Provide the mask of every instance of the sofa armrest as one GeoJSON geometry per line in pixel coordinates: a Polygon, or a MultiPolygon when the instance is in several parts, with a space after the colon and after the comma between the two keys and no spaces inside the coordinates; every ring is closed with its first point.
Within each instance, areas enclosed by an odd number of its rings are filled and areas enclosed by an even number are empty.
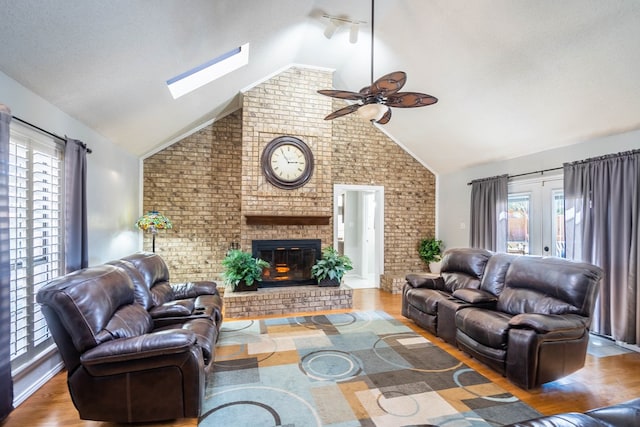
{"type": "Polygon", "coordinates": [[[497,301],[497,297],[489,292],[480,289],[468,288],[462,288],[453,292],[452,296],[455,298],[470,304],[476,305],[480,305],[495,304],[497,301]]]}
{"type": "Polygon", "coordinates": [[[149,313],[153,319],[157,319],[171,317],[179,317],[190,316],[194,312],[195,306],[193,299],[179,299],[162,304],[154,307],[149,310],[149,313]]]}
{"type": "Polygon", "coordinates": [[[84,366],[89,367],[109,363],[116,363],[127,362],[173,354],[179,354],[189,352],[196,343],[196,335],[192,332],[186,330],[174,329],[153,332],[139,336],[128,338],[123,338],[105,342],[85,352],[81,357],[81,362],[84,366]]]}
{"type": "Polygon", "coordinates": [[[444,289],[444,280],[439,276],[435,277],[431,274],[417,273],[411,273],[406,275],[406,283],[415,288],[425,288],[437,290],[441,290],[444,289]]]}
{"type": "Polygon", "coordinates": [[[524,328],[531,329],[541,334],[556,333],[560,334],[565,333],[571,334],[573,332],[578,332],[582,335],[587,326],[588,319],[582,316],[572,314],[562,315],[553,315],[533,313],[528,313],[524,314],[519,314],[511,318],[508,325],[513,328],[524,328]]]}
{"type": "Polygon", "coordinates": [[[171,284],[171,288],[173,289],[175,299],[195,298],[202,295],[218,295],[217,283],[212,281],[197,281],[195,282],[190,282],[171,284]]]}
{"type": "Polygon", "coordinates": [[[614,426],[623,426],[627,425],[632,426],[636,426],[640,425],[640,397],[626,402],[610,406],[594,409],[586,412],[587,415],[607,423],[614,426]]]}

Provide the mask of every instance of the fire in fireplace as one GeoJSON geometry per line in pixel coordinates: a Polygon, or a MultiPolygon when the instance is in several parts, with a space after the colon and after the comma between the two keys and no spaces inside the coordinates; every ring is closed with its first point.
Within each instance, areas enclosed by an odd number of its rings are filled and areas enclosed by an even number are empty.
{"type": "Polygon", "coordinates": [[[300,239],[296,240],[252,240],[252,252],[253,256],[267,261],[271,267],[264,270],[260,287],[292,286],[301,285],[313,285],[317,283],[311,276],[311,268],[321,256],[321,239],[300,239]]]}

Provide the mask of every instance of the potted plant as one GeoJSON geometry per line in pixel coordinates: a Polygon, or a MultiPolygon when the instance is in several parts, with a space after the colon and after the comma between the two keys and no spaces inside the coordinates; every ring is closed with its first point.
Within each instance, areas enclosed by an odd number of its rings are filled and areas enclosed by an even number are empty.
{"type": "Polygon", "coordinates": [[[250,253],[237,249],[232,249],[227,254],[225,258],[222,262],[224,269],[223,274],[225,285],[233,291],[246,291],[257,290],[258,287],[256,282],[261,281],[263,269],[270,267],[269,263],[261,259],[253,257],[250,253]]]}
{"type": "Polygon", "coordinates": [[[311,267],[311,274],[318,282],[318,286],[339,286],[343,276],[347,271],[352,270],[352,261],[345,255],[341,255],[336,249],[331,246],[327,246],[322,252],[322,257],[311,267]]]}
{"type": "Polygon", "coordinates": [[[440,274],[440,267],[441,255],[443,247],[443,241],[435,238],[426,238],[422,239],[419,245],[418,250],[420,258],[429,266],[429,270],[433,273],[440,274]]]}

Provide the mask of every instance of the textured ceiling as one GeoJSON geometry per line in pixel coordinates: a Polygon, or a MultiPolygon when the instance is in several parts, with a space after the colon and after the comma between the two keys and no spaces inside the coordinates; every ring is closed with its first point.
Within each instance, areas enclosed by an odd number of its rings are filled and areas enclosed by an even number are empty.
{"type": "MultiPolygon", "coordinates": [[[[62,2],[37,0],[1,1],[0,71],[137,156],[148,153],[201,124],[238,108],[239,91],[294,63],[335,69],[334,87],[356,91],[370,82],[370,0],[315,0],[66,0],[62,2]],[[249,65],[177,100],[172,99],[164,81],[246,42],[251,44],[249,65]],[[357,44],[349,44],[347,29],[339,30],[330,41],[323,36],[323,13],[364,21],[357,44]]],[[[375,78],[396,69],[406,71],[409,77],[404,90],[424,92],[440,98],[434,106],[414,109],[394,109],[391,122],[383,130],[436,173],[447,173],[477,164],[514,157],[579,142],[592,137],[640,129],[640,1],[634,0],[377,0],[375,22],[375,78]]]]}

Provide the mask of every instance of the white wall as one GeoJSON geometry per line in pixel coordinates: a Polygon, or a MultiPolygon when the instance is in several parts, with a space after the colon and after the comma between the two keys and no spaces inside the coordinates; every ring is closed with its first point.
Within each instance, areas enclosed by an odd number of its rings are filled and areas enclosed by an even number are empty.
{"type": "Polygon", "coordinates": [[[503,161],[490,163],[469,168],[459,172],[441,175],[438,178],[437,213],[437,223],[438,237],[443,240],[445,248],[460,247],[465,247],[469,246],[470,194],[471,188],[467,183],[474,179],[488,177],[507,173],[511,175],[559,167],[565,162],[577,161],[597,156],[640,148],[640,131],[636,130],[612,136],[594,138],[581,143],[547,151],[503,161]]]}
{"type": "MultiPolygon", "coordinates": [[[[88,156],[87,191],[88,211],[89,251],[90,265],[95,265],[127,255],[140,249],[138,231],[134,225],[139,213],[139,160],[88,127],[76,120],[4,74],[0,71],[0,101],[11,109],[13,115],[55,134],[81,140],[93,151],[88,156]]],[[[14,386],[15,404],[19,404],[61,368],[60,359],[56,352],[45,360],[43,364],[34,370],[16,377],[14,386]]]]}
{"type": "Polygon", "coordinates": [[[89,250],[90,264],[94,265],[127,255],[139,249],[138,230],[133,227],[139,213],[139,160],[82,123],[76,120],[4,74],[0,72],[0,101],[11,109],[13,115],[55,134],[81,140],[93,151],[88,157],[87,189],[88,207],[89,250]]]}

